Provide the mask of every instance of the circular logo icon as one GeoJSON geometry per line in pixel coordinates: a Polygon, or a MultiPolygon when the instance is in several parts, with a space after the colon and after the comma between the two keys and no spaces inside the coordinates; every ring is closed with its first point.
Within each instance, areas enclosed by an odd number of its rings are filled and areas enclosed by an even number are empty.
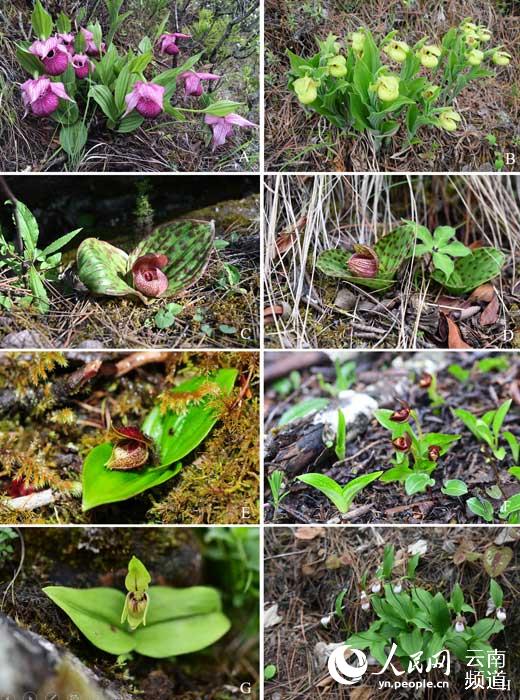
{"type": "Polygon", "coordinates": [[[329,672],[333,679],[340,684],[349,685],[355,684],[362,678],[368,667],[367,657],[362,651],[352,648],[348,645],[344,645],[339,647],[329,656],[328,663],[329,672]],[[345,655],[346,650],[349,652],[348,657],[354,654],[358,662],[358,666],[354,666],[346,662],[345,655]]]}

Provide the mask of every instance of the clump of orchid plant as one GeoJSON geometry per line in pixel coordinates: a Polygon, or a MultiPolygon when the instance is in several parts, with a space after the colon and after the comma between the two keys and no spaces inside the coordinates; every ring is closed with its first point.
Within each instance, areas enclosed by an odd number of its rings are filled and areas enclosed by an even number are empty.
{"type": "Polygon", "coordinates": [[[129,254],[107,242],[93,238],[86,238],[78,248],[77,255],[78,277],[92,293],[107,296],[133,296],[148,304],[158,299],[174,296],[192,284],[203,274],[213,247],[214,227],[213,222],[194,221],[187,220],[163,225],[157,228],[129,254]]]}
{"type": "MultiPolygon", "coordinates": [[[[384,667],[388,662],[388,649],[392,647],[394,661],[409,672],[417,668],[416,664],[441,666],[446,663],[449,673],[449,653],[466,665],[471,657],[482,659],[478,671],[487,678],[494,676],[500,670],[494,662],[490,640],[504,629],[505,616],[502,612],[503,592],[499,584],[492,578],[489,583],[490,599],[497,619],[478,618],[476,609],[467,603],[461,585],[457,582],[446,595],[433,586],[421,587],[417,581],[416,571],[420,563],[420,555],[416,554],[408,558],[396,556],[394,545],[385,545],[383,561],[375,573],[377,588],[367,595],[370,572],[364,572],[360,582],[361,593],[359,601],[361,609],[365,612],[362,621],[370,614],[374,617],[367,630],[364,625],[348,636],[344,643],[355,649],[368,649],[371,656],[384,667]]],[[[336,597],[335,615],[342,617],[342,610],[352,608],[344,604],[345,590],[336,597]]],[[[326,617],[328,625],[333,615],[326,617]]]]}
{"type": "Polygon", "coordinates": [[[406,491],[408,495],[425,491],[427,487],[434,485],[435,481],[430,476],[436,467],[438,461],[461,436],[438,433],[423,433],[418,413],[404,402],[394,410],[379,409],[374,412],[375,418],[382,426],[390,431],[390,442],[396,454],[391,461],[392,467],[379,478],[383,482],[404,482],[406,491]],[[415,423],[415,431],[412,427],[411,421],[415,423]]]}
{"type": "Polygon", "coordinates": [[[163,115],[183,121],[185,112],[205,116],[204,122],[213,129],[213,150],[224,144],[235,126],[256,127],[254,123],[236,113],[241,104],[230,100],[215,100],[214,93],[205,91],[204,82],[221,80],[221,76],[193,69],[203,54],[194,54],[177,67],[176,62],[185,49],[178,44],[190,39],[190,35],[177,32],[162,33],[155,45],[149,37],[142,38],[136,53],[132,50],[121,53],[114,43],[114,34],[130,13],[119,14],[123,0],[105,0],[111,23],[105,39],[99,22],[78,28],[62,11],[56,22],[43,7],[40,0],[36,0],[32,16],[32,27],[37,39],[32,42],[21,42],[16,49],[20,65],[33,76],[21,85],[22,97],[26,110],[38,118],[50,118],[61,125],[60,144],[70,157],[79,154],[87,142],[90,112],[99,108],[107,119],[107,127],[122,133],[129,133],[139,128],[145,120],[157,119],[163,115]],[[160,68],[165,56],[171,56],[174,66],[166,70],[160,68]],[[200,102],[197,109],[192,102],[195,97],[200,102]]]}
{"type": "Polygon", "coordinates": [[[453,101],[471,81],[493,76],[495,71],[483,66],[508,66],[512,56],[500,46],[488,48],[492,33],[488,28],[480,26],[467,19],[458,26],[450,28],[438,44],[425,37],[411,46],[393,31],[377,41],[368,29],[362,27],[348,36],[343,43],[331,33],[325,41],[317,40],[319,51],[309,58],[302,58],[287,50],[291,65],[289,87],[302,105],[326,118],[330,123],[344,130],[372,134],[376,148],[403,128],[411,142],[420,127],[432,126],[451,133],[462,126],[462,117],[453,107],[453,101]]]}

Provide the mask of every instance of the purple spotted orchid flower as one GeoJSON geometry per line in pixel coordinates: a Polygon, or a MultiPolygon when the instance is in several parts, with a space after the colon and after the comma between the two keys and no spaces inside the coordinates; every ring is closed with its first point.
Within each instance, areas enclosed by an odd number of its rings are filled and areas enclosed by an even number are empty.
{"type": "Polygon", "coordinates": [[[85,79],[94,69],[94,65],[93,63],[86,54],[76,54],[72,59],[72,64],[74,68],[75,74],[78,79],[85,79]]]}
{"type": "Polygon", "coordinates": [[[64,86],[61,82],[52,83],[49,78],[43,77],[35,79],[29,79],[21,85],[23,101],[26,109],[25,116],[30,109],[36,116],[44,117],[49,116],[58,109],[60,99],[73,101],[67,94],[64,86]]]}
{"type": "Polygon", "coordinates": [[[66,49],[70,56],[74,55],[75,50],[74,46],[75,38],[74,34],[70,33],[57,33],[55,36],[61,45],[63,45],[66,49]]]}
{"type": "Polygon", "coordinates": [[[203,92],[202,80],[218,80],[222,77],[215,74],[204,72],[186,71],[180,75],[180,78],[184,80],[184,86],[185,96],[201,96],[203,92]]]}
{"type": "MultiPolygon", "coordinates": [[[[85,28],[81,28],[81,32],[85,40],[86,44],[85,53],[89,56],[96,57],[100,55],[100,50],[93,41],[94,37],[93,33],[89,30],[85,28]]],[[[104,52],[106,48],[105,42],[102,42],[101,47],[101,52],[104,52]]]]}
{"type": "Polygon", "coordinates": [[[214,116],[209,114],[205,116],[205,123],[211,126],[213,131],[213,137],[212,142],[213,146],[212,150],[215,151],[218,146],[222,145],[226,142],[226,138],[232,133],[234,126],[245,127],[257,127],[257,125],[244,118],[237,114],[231,113],[224,117],[214,116]]]}
{"type": "Polygon", "coordinates": [[[65,46],[62,45],[57,38],[52,37],[44,41],[35,41],[29,48],[29,52],[37,56],[42,62],[47,73],[52,76],[58,76],[65,72],[69,64],[70,56],[65,46]]]}
{"type": "Polygon", "coordinates": [[[180,50],[177,44],[177,39],[186,39],[191,38],[191,35],[180,33],[168,33],[166,34],[162,34],[159,39],[159,43],[160,51],[169,55],[176,55],[180,53],[180,50]]]}
{"type": "Polygon", "coordinates": [[[149,119],[157,117],[163,110],[163,104],[165,89],[163,86],[149,82],[137,81],[130,93],[126,95],[125,100],[127,107],[126,111],[123,117],[127,115],[135,109],[144,117],[149,119]]]}

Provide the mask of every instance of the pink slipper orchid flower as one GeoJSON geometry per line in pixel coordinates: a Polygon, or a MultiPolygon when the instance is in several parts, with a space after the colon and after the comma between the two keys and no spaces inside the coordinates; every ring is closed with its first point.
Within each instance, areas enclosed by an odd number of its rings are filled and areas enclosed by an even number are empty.
{"type": "MultiPolygon", "coordinates": [[[[89,56],[96,57],[100,55],[100,50],[95,44],[93,40],[94,36],[92,32],[85,28],[81,28],[81,33],[85,39],[86,45],[85,53],[89,56]]],[[[104,52],[106,48],[105,42],[102,42],[101,47],[101,51],[104,52]]]]}
{"type": "Polygon", "coordinates": [[[59,99],[73,101],[66,93],[64,85],[58,82],[54,83],[44,76],[36,79],[30,79],[21,85],[23,101],[26,109],[25,116],[30,109],[34,115],[44,117],[49,116],[59,108],[59,99]]]}
{"type": "Polygon", "coordinates": [[[176,43],[178,39],[186,39],[191,38],[191,35],[180,33],[169,33],[165,34],[162,34],[159,40],[160,51],[169,55],[176,55],[181,52],[176,43]]]}
{"type": "Polygon", "coordinates": [[[76,77],[79,79],[83,79],[87,77],[94,69],[94,65],[87,55],[83,54],[76,54],[72,59],[72,64],[74,68],[76,77]]]}
{"type": "Polygon", "coordinates": [[[164,87],[150,82],[137,81],[130,93],[126,95],[125,100],[127,107],[126,111],[122,117],[126,116],[135,109],[144,117],[149,119],[157,117],[163,110],[163,104],[165,89],[164,87]]]}
{"type": "Polygon", "coordinates": [[[44,41],[35,41],[29,48],[29,52],[37,56],[42,62],[47,73],[52,76],[58,76],[65,72],[69,64],[70,56],[65,46],[62,45],[57,38],[52,37],[44,41]]]}
{"type": "Polygon", "coordinates": [[[55,36],[61,45],[63,45],[71,56],[74,55],[75,50],[74,46],[75,38],[74,34],[70,33],[57,33],[55,36]]]}
{"type": "Polygon", "coordinates": [[[166,291],[169,284],[167,276],[160,270],[168,264],[168,256],[161,254],[148,254],[138,258],[132,267],[132,271],[134,288],[149,297],[158,297],[166,291]]]}
{"type": "Polygon", "coordinates": [[[237,114],[231,113],[224,117],[220,117],[209,114],[205,116],[205,123],[211,126],[213,131],[213,137],[212,142],[213,146],[212,150],[215,151],[218,146],[222,145],[226,142],[226,138],[232,133],[234,126],[245,127],[257,127],[257,125],[244,118],[237,114]]]}
{"type": "Polygon", "coordinates": [[[203,72],[188,71],[181,74],[180,78],[184,80],[184,86],[185,96],[201,96],[203,92],[202,80],[219,80],[221,76],[214,74],[203,72]]]}

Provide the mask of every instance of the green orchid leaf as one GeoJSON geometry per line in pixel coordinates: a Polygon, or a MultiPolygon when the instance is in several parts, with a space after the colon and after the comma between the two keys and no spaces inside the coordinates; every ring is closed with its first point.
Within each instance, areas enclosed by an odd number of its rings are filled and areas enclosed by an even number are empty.
{"type": "Polygon", "coordinates": [[[498,583],[494,579],[490,579],[490,596],[496,609],[502,607],[503,603],[503,593],[502,589],[498,583]]]}
{"type": "MultiPolygon", "coordinates": [[[[106,465],[112,454],[113,444],[106,442],[96,447],[87,455],[82,469],[83,499],[82,507],[85,512],[97,506],[125,500],[163,483],[177,474],[181,468],[180,460],[192,452],[207,436],[219,418],[218,411],[212,406],[208,405],[213,396],[209,394],[196,404],[190,403],[184,413],[178,413],[168,410],[163,414],[158,406],[154,407],[142,424],[142,430],[154,441],[161,464],[145,466],[139,469],[122,471],[106,469],[106,465]]],[[[193,378],[172,389],[172,393],[185,392],[193,392],[206,382],[214,383],[224,395],[230,395],[238,373],[236,369],[221,369],[213,375],[193,378]]]]}
{"type": "Polygon", "coordinates": [[[160,297],[170,297],[185,289],[196,282],[204,272],[212,252],[215,228],[213,222],[190,220],[184,220],[162,225],[155,229],[150,236],[144,239],[129,256],[128,265],[129,271],[139,257],[150,254],[165,254],[168,258],[168,262],[162,271],[168,278],[169,284],[168,288],[160,297]]]}
{"type": "Polygon", "coordinates": [[[464,495],[468,492],[468,488],[464,481],[457,479],[452,479],[444,482],[441,492],[446,495],[456,497],[464,495]]]}
{"type": "Polygon", "coordinates": [[[103,651],[116,655],[127,654],[134,649],[135,645],[132,635],[121,623],[121,615],[125,602],[125,594],[121,591],[110,588],[104,588],[79,589],[57,586],[48,586],[42,591],[71,618],[74,623],[91,643],[103,651]]]}
{"type": "Polygon", "coordinates": [[[498,249],[491,247],[483,247],[473,251],[468,255],[455,259],[453,273],[446,279],[443,271],[437,270],[432,271],[432,278],[444,287],[449,292],[456,295],[464,294],[473,290],[482,284],[498,276],[505,262],[505,255],[498,249]]]}
{"type": "Polygon", "coordinates": [[[300,419],[310,414],[324,409],[329,403],[329,399],[319,398],[311,398],[306,400],[302,401],[288,409],[283,413],[279,421],[278,425],[281,426],[285,425],[295,420],[300,419]]]}
{"type": "Polygon", "coordinates": [[[126,654],[132,651],[154,658],[163,658],[190,653],[206,648],[222,637],[230,629],[230,620],[222,613],[220,595],[216,589],[202,586],[180,589],[158,586],[148,588],[149,606],[146,623],[132,631],[127,624],[120,621],[125,602],[125,595],[120,591],[108,588],[77,589],[58,586],[51,586],[42,589],[69,617],[91,643],[102,650],[115,655],[126,654]]]}
{"type": "Polygon", "coordinates": [[[428,487],[435,485],[435,480],[430,478],[429,474],[421,473],[413,473],[406,478],[405,485],[405,490],[408,495],[413,495],[417,493],[424,493],[428,487]]]}
{"type": "Polygon", "coordinates": [[[379,275],[383,278],[393,278],[404,261],[411,255],[415,239],[415,234],[416,224],[407,222],[380,238],[374,246],[374,251],[379,259],[379,275]]]}
{"type": "Polygon", "coordinates": [[[487,522],[492,522],[494,513],[492,504],[488,500],[481,498],[476,497],[472,497],[466,501],[466,505],[472,512],[482,518],[487,522]]]}

